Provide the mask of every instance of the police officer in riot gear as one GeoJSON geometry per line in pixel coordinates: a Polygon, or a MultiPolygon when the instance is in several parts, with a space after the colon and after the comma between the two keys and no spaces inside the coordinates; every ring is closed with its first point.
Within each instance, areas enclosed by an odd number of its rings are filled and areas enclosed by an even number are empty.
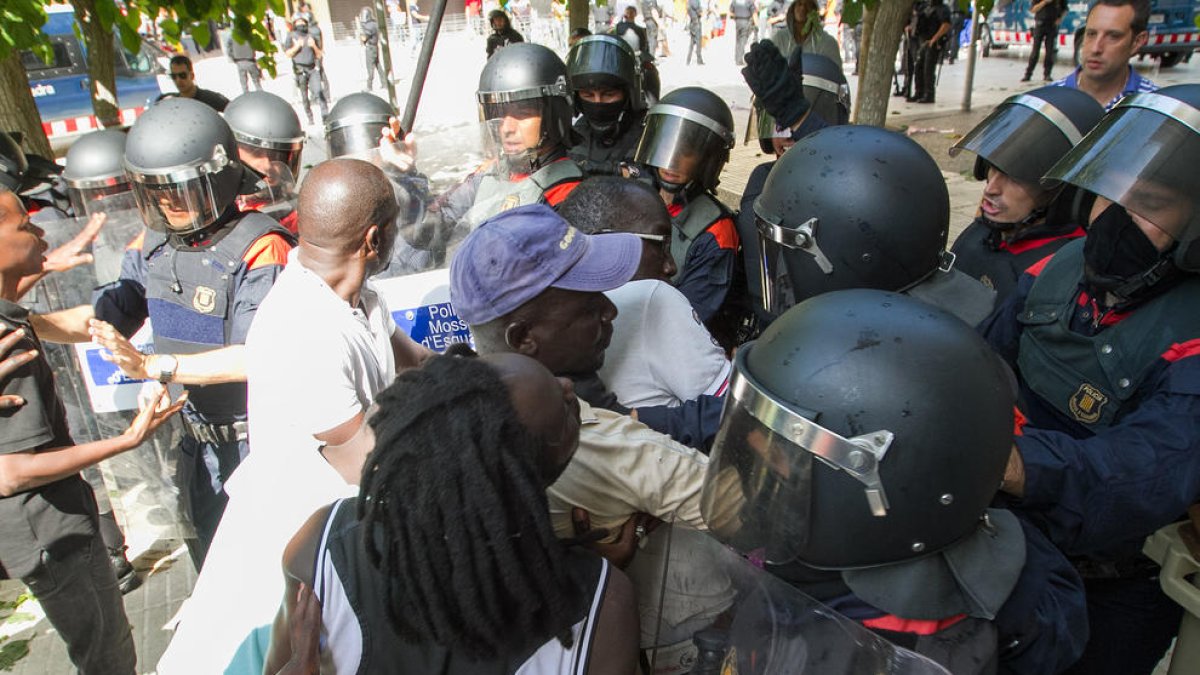
{"type": "Polygon", "coordinates": [[[200,567],[227,500],[223,484],[247,452],[246,405],[242,344],[257,307],[284,266],[291,243],[290,235],[276,221],[258,212],[239,212],[236,197],[258,190],[258,176],[239,161],[235,136],[220,115],[202,103],[175,97],[150,108],[129,130],[124,162],[147,233],[128,248],[119,280],[96,291],[95,304],[37,317],[47,339],[58,342],[79,342],[94,339],[111,352],[113,361],[130,377],[182,384],[189,393],[176,476],[182,504],[196,530],[197,540],[188,542],[193,561],[200,567]],[[153,324],[155,354],[142,354],[127,341],[148,318],[153,324]],[[189,135],[183,142],[172,144],[161,141],[183,128],[189,135]]]}
{"type": "Polygon", "coordinates": [[[595,35],[583,38],[573,46],[567,57],[567,71],[575,109],[581,116],[573,127],[580,141],[569,149],[570,156],[589,174],[618,174],[622,163],[631,161],[644,124],[647,104],[642,85],[642,70],[635,53],[626,42],[612,35],[595,35]]]}
{"type": "Polygon", "coordinates": [[[1088,213],[1088,233],[1025,273],[1004,305],[981,327],[987,339],[1015,368],[1020,382],[1022,410],[1028,421],[1016,443],[1001,490],[1013,496],[1013,508],[1027,514],[1075,564],[1086,581],[1091,639],[1075,673],[1149,673],[1165,651],[1180,621],[1180,607],[1161,592],[1157,566],[1140,552],[1147,536],[1182,515],[1200,492],[1200,323],[1194,310],[1200,299],[1200,177],[1193,166],[1200,153],[1200,85],[1186,83],[1125,98],[1046,174],[1097,196],[1088,213]]]}
{"type": "Polygon", "coordinates": [[[745,64],[744,58],[747,42],[752,31],[753,22],[757,13],[757,6],[754,0],[732,0],[729,6],[729,12],[734,22],[735,32],[735,64],[741,66],[745,64]]]}
{"type": "Polygon", "coordinates": [[[994,672],[998,660],[1007,672],[1058,673],[1078,656],[1087,630],[1081,581],[1062,555],[1035,529],[1007,510],[989,508],[1012,445],[1015,393],[1009,371],[974,330],[950,314],[906,296],[876,290],[858,289],[827,293],[793,307],[735,355],[726,412],[714,444],[700,506],[713,535],[743,552],[757,551],[773,573],[893,641],[936,660],[955,673],[994,672]]]}
{"type": "Polygon", "coordinates": [[[392,105],[380,97],[369,93],[362,92],[348,95],[342,98],[333,106],[325,120],[325,136],[330,158],[369,153],[378,147],[382,129],[388,126],[389,119],[395,116],[396,112],[392,105]]]}
{"type": "Polygon", "coordinates": [[[730,293],[735,283],[739,240],[732,214],[715,196],[720,173],[728,159],[734,140],[732,111],[718,95],[700,87],[684,87],[671,92],[649,110],[644,131],[635,154],[635,161],[647,168],[646,175],[663,197],[672,218],[674,235],[671,242],[671,253],[678,267],[673,283],[689,300],[701,319],[724,346],[732,346],[742,319],[742,293],[730,293]],[[731,321],[733,326],[720,326],[711,321],[720,313],[731,321]]]}
{"type": "Polygon", "coordinates": [[[367,74],[366,89],[370,90],[374,88],[374,78],[377,73],[381,84],[386,86],[387,82],[380,60],[379,50],[380,30],[371,7],[364,6],[361,10],[358,23],[359,39],[363,48],[363,56],[367,74]]]}
{"type": "MultiPolygon", "coordinates": [[[[804,54],[796,48],[788,62],[788,71],[797,79],[800,86],[792,85],[793,97],[804,105],[804,121],[794,132],[789,126],[780,128],[771,114],[765,110],[757,111],[756,125],[760,147],[764,153],[776,158],[754,167],[743,191],[737,220],[748,294],[759,324],[764,327],[775,317],[765,309],[762,302],[761,250],[758,238],[754,203],[762,192],[768,175],[779,157],[795,143],[795,136],[808,134],[823,126],[848,124],[850,108],[850,93],[849,86],[840,68],[830,60],[818,54],[804,54]]],[[[755,48],[750,60],[763,57],[762,47],[779,55],[768,40],[755,48]]],[[[773,91],[766,98],[773,101],[777,93],[773,91]]],[[[775,58],[774,63],[780,63],[782,58],[775,58]]]]}
{"type": "Polygon", "coordinates": [[[945,251],[949,220],[949,197],[940,169],[924,149],[907,137],[874,127],[850,125],[824,128],[802,139],[776,162],[754,207],[762,253],[764,306],[771,314],[780,315],[794,296],[795,303],[836,289],[871,288],[906,293],[947,310],[974,326],[992,310],[994,292],[953,267],[953,255],[945,251]]]}
{"type": "MultiPolygon", "coordinates": [[[[539,44],[519,43],[507,46],[489,59],[481,72],[477,93],[486,159],[485,165],[430,203],[423,219],[400,232],[417,249],[429,250],[439,257],[451,246],[492,215],[517,206],[538,203],[558,205],[583,178],[582,169],[568,157],[567,147],[573,143],[572,105],[565,64],[553,51],[539,44]]],[[[411,170],[412,158],[385,143],[385,161],[397,168],[411,170]]]]}
{"type": "Polygon", "coordinates": [[[1090,131],[1105,113],[1096,101],[1079,90],[1063,87],[1045,87],[1010,97],[949,150],[953,156],[966,149],[977,154],[974,177],[985,182],[979,215],[956,239],[951,249],[956,256],[956,267],[997,291],[996,304],[1003,302],[1023,271],[1075,238],[1085,236],[1077,216],[1077,208],[1086,195],[1070,185],[1043,185],[1039,182],[1049,169],[1090,131]]]}
{"type": "Polygon", "coordinates": [[[311,99],[316,99],[323,119],[329,113],[328,92],[321,75],[321,64],[323,56],[319,32],[310,30],[310,20],[304,14],[297,14],[293,19],[293,29],[283,43],[284,54],[292,60],[296,86],[300,93],[304,110],[310,125],[314,122],[311,107],[311,99]]]}
{"type": "Polygon", "coordinates": [[[262,177],[259,190],[252,194],[238,196],[239,207],[244,211],[257,210],[272,216],[294,235],[296,228],[296,192],[305,137],[299,118],[290,104],[279,96],[268,92],[253,92],[236,97],[225,110],[225,119],[235,137],[240,161],[262,177]]]}

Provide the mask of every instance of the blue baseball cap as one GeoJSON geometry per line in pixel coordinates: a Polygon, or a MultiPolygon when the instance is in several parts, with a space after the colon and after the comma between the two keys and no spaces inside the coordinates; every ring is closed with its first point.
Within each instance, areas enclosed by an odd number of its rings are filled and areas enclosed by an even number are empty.
{"type": "Polygon", "coordinates": [[[465,238],[453,257],[450,267],[450,291],[452,304],[460,318],[470,325],[482,325],[510,313],[552,287],[572,291],[601,292],[617,288],[631,279],[638,269],[642,252],[642,241],[634,235],[622,233],[587,235],[574,228],[548,206],[537,204],[513,208],[490,218],[465,238]]]}

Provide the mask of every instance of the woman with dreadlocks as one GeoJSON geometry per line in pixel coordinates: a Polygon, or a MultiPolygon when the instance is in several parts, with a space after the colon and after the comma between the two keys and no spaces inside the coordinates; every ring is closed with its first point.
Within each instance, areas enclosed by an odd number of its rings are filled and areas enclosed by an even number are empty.
{"type": "Polygon", "coordinates": [[[561,473],[574,453],[579,437],[579,407],[569,380],[557,380],[537,361],[514,353],[480,358],[436,356],[419,369],[405,371],[378,398],[365,432],[374,435],[374,449],[365,464],[358,498],[340,501],[315,513],[293,539],[283,557],[288,590],[275,627],[266,673],[395,673],[499,675],[633,674],[637,670],[638,618],[631,585],[623,573],[595,555],[557,540],[550,525],[545,490],[561,473]],[[319,620],[320,656],[314,636],[319,620]],[[319,615],[314,609],[313,596],[320,601],[319,615]],[[303,630],[306,615],[312,632],[303,630]]]}

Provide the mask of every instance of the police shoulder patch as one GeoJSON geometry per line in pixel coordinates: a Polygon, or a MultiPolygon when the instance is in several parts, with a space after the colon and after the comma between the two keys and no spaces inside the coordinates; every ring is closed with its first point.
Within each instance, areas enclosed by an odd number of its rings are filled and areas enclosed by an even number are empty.
{"type": "Polygon", "coordinates": [[[1099,420],[1103,406],[1109,401],[1108,396],[1091,384],[1083,383],[1071,398],[1068,407],[1075,419],[1086,424],[1092,424],[1099,420]]]}

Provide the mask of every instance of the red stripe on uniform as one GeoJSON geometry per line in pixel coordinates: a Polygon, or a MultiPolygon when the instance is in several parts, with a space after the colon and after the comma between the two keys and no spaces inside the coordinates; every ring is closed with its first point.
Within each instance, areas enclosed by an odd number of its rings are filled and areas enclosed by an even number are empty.
{"type": "Polygon", "coordinates": [[[1200,339],[1194,339],[1181,343],[1173,344],[1161,357],[1168,362],[1175,362],[1193,356],[1200,354],[1200,339]]]}
{"type": "Polygon", "coordinates": [[[954,625],[967,617],[964,613],[942,620],[918,620],[904,619],[890,614],[873,619],[865,620],[861,622],[865,627],[881,630],[922,635],[933,635],[954,625]]]}
{"type": "Polygon", "coordinates": [[[1006,242],[1002,243],[1000,248],[1006,250],[1015,255],[1039,248],[1051,242],[1066,238],[1072,239],[1084,236],[1086,232],[1078,226],[1074,231],[1067,234],[1049,237],[1025,240],[1010,244],[1006,242]]]}
{"type": "Polygon", "coordinates": [[[1025,273],[1029,274],[1035,277],[1039,275],[1054,255],[1050,255],[1042,259],[1028,268],[1027,268],[1025,273]]]}

